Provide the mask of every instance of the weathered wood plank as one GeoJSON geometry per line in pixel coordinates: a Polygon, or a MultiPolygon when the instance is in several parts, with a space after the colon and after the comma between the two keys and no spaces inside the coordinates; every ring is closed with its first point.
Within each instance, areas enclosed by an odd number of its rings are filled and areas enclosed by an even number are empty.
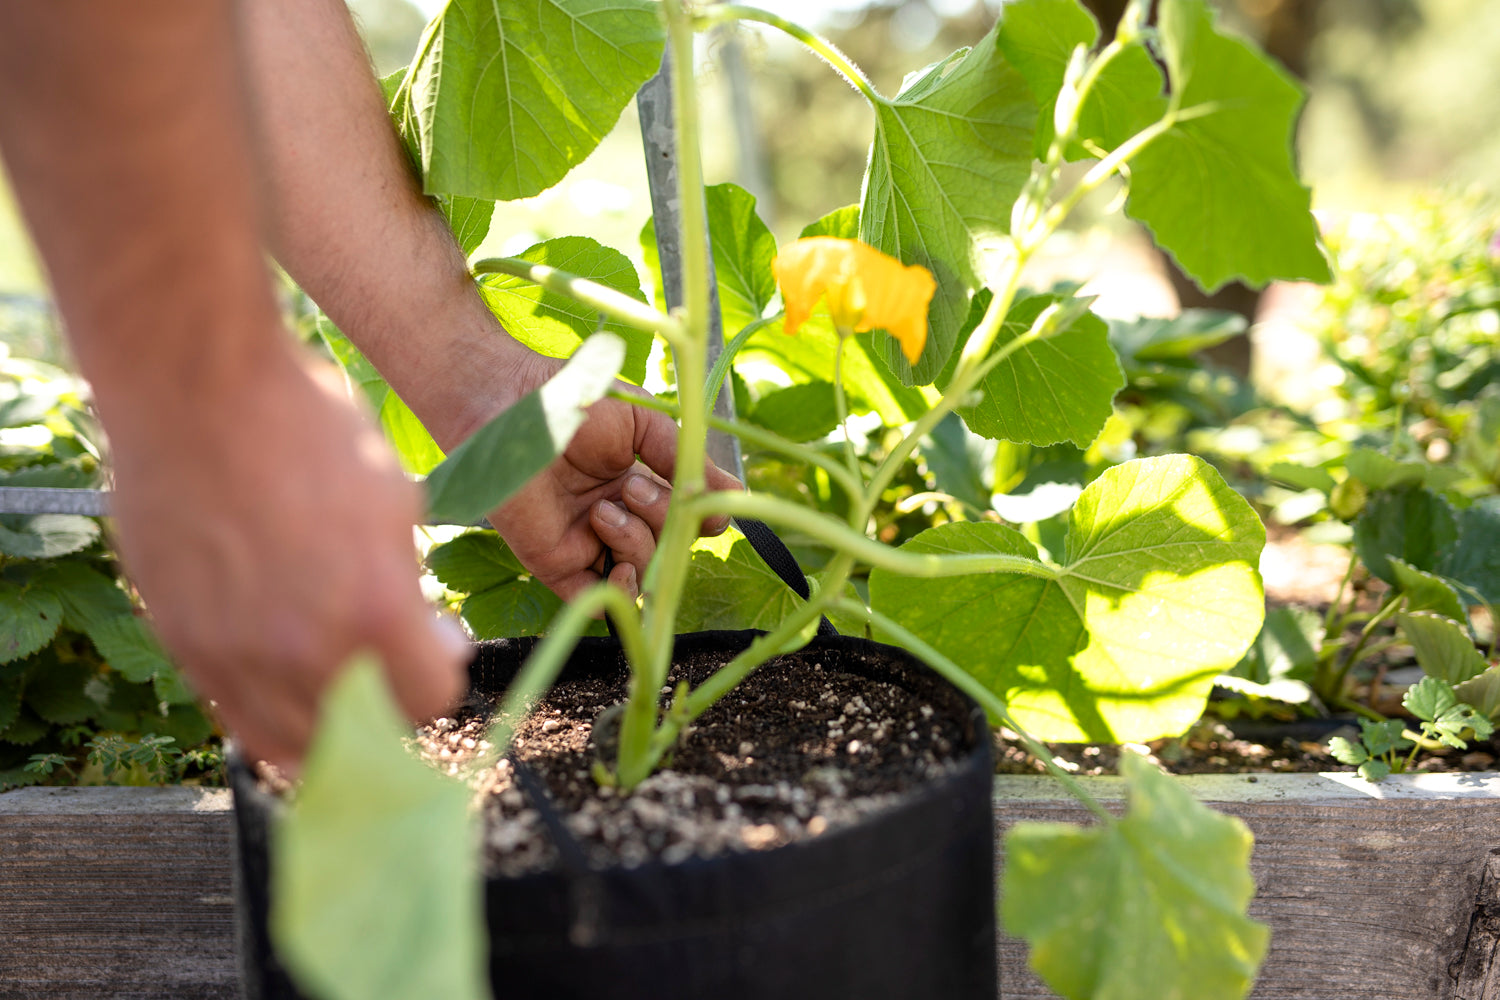
{"type": "Polygon", "coordinates": [[[0,795],[0,998],[35,1000],[70,998],[225,1000],[238,996],[234,946],[229,799],[224,790],[83,788],[79,789],[25,789],[0,795]]]}
{"type": "MultiPolygon", "coordinates": [[[[1244,820],[1257,838],[1251,864],[1258,892],[1249,912],[1272,927],[1271,949],[1252,997],[1262,1000],[1477,1000],[1489,993],[1454,993],[1491,848],[1500,847],[1500,775],[1400,775],[1373,787],[1348,774],[1327,775],[1202,776],[1181,778],[1192,795],[1244,820]]],[[[1023,820],[1087,822],[1085,810],[1057,798],[1056,785],[1041,778],[1003,777],[996,782],[996,825],[1001,836],[1012,823],[1023,820]]],[[[1003,1000],[1053,997],[1026,965],[1024,943],[1002,935],[1000,963],[1003,1000]]],[[[1102,798],[1118,800],[1123,792],[1118,779],[1089,779],[1091,789],[1102,798]]]]}
{"type": "MultiPolygon", "coordinates": [[[[1253,996],[1259,1000],[1494,1000],[1500,973],[1493,964],[1500,925],[1500,883],[1484,881],[1492,850],[1500,847],[1500,775],[1436,775],[1395,778],[1371,787],[1348,775],[1267,775],[1182,778],[1193,795],[1245,820],[1258,838],[1251,865],[1259,890],[1250,912],[1273,927],[1271,952],[1253,996]]],[[[184,789],[30,789],[0,795],[0,1000],[15,998],[228,998],[236,996],[227,793],[184,789]]],[[[1027,819],[1086,822],[1087,816],[1046,779],[1006,777],[996,780],[997,829],[1027,819]]],[[[1003,1000],[1034,1000],[1052,996],[1026,967],[1023,943],[1001,936],[1003,1000]]],[[[1117,802],[1124,791],[1117,779],[1088,779],[1097,796],[1117,802]]]]}

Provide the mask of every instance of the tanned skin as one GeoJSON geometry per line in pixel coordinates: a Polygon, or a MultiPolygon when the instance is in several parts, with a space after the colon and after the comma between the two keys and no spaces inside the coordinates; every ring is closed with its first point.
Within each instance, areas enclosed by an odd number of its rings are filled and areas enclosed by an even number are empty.
{"type": "MultiPolygon", "coordinates": [[[[72,347],[110,438],[115,483],[114,538],[127,570],[150,608],[156,629],[190,679],[252,756],[295,768],[313,732],[321,692],[351,654],[366,649],[380,655],[397,700],[414,720],[438,714],[460,694],[468,651],[456,626],[435,616],[420,595],[411,535],[422,503],[368,417],[350,402],[339,378],[296,345],[279,318],[263,254],[267,248],[377,367],[446,450],[554,373],[560,363],[535,354],[505,334],[483,305],[442,216],[422,194],[387,120],[378,87],[342,0],[139,0],[125,5],[63,0],[0,0],[0,152],[48,272],[72,347]]],[[[606,547],[618,562],[610,580],[633,595],[666,516],[676,425],[660,414],[608,399],[596,405],[568,452],[491,519],[528,569],[565,599],[599,579],[606,547]]],[[[734,489],[734,478],[710,468],[710,486],[734,489]]]]}

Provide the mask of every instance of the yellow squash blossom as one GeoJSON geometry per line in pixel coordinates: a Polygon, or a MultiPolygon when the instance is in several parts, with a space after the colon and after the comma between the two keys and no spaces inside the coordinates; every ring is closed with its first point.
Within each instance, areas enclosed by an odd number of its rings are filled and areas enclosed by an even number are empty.
{"type": "Polygon", "coordinates": [[[928,307],[936,287],[931,273],[921,266],[908,266],[859,241],[829,237],[812,237],[798,240],[780,253],[771,266],[784,298],[786,332],[793,335],[808,318],[819,300],[825,297],[834,323],[842,333],[884,329],[898,340],[907,358],[915,364],[926,341],[928,307]]]}

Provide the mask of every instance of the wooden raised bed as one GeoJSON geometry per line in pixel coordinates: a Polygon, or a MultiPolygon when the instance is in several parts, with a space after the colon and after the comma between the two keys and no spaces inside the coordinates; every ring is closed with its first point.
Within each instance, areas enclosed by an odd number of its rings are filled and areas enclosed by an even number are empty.
{"type": "MultiPolygon", "coordinates": [[[[1500,773],[1402,776],[1371,787],[1350,774],[1194,776],[1180,779],[1192,794],[1246,821],[1257,836],[1252,868],[1259,890],[1250,912],[1273,927],[1271,950],[1253,997],[1268,1000],[1500,1000],[1500,966],[1490,966],[1500,935],[1500,819],[1500,773]]],[[[230,998],[237,995],[231,895],[231,822],[227,792],[190,789],[26,789],[0,795],[0,998],[230,998]]],[[[996,780],[997,830],[1023,819],[1082,822],[1087,817],[1047,779],[1006,776],[996,780]]],[[[1027,969],[1021,942],[1000,938],[1003,1000],[1051,996],[1027,969]]],[[[1085,779],[1100,798],[1120,800],[1118,779],[1085,779]]]]}

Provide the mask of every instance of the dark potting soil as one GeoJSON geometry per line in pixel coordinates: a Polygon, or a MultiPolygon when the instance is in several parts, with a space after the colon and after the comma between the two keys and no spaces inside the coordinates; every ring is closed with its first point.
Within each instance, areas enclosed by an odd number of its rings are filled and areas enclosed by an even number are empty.
{"type": "MultiPolygon", "coordinates": [[[[591,740],[595,718],[626,696],[625,672],[560,683],[540,702],[518,730],[512,753],[546,785],[558,813],[593,865],[636,865],[655,858],[671,863],[738,850],[760,850],[824,835],[895,803],[901,795],[950,769],[963,744],[964,703],[940,682],[923,678],[913,689],[833,669],[826,654],[803,651],[767,663],[702,716],[687,731],[668,763],[626,796],[597,784],[590,773],[597,756],[591,740]]],[[[520,786],[509,760],[502,760],[471,777],[486,820],[486,863],[490,873],[511,876],[554,867],[558,854],[538,811],[520,786]]],[[[492,705],[478,705],[454,718],[439,719],[419,731],[416,746],[423,758],[456,775],[482,750],[492,705]]],[[[676,664],[661,695],[664,707],[679,679],[697,685],[725,660],[711,655],[676,664]]]]}

